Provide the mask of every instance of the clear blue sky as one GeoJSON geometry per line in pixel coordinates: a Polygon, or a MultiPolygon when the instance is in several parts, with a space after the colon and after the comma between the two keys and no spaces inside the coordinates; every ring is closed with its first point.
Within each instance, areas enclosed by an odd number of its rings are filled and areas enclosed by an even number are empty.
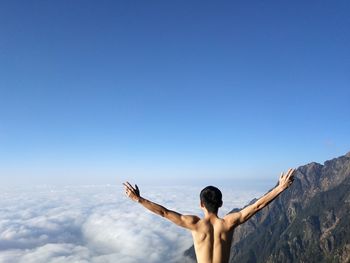
{"type": "Polygon", "coordinates": [[[255,178],[276,178],[281,170],[315,161],[322,162],[350,151],[350,15],[350,1],[179,1],[85,1],[0,1],[0,175],[3,183],[111,183],[126,179],[141,182],[148,180],[162,184],[170,181],[242,179],[255,178]]]}

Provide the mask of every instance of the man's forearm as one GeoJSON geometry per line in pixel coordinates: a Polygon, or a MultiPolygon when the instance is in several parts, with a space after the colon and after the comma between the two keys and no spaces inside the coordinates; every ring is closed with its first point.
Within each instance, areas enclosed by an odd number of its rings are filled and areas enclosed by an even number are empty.
{"type": "Polygon", "coordinates": [[[146,199],[142,197],[139,197],[138,203],[139,203],[147,209],[154,213],[163,217],[165,217],[166,213],[167,213],[168,209],[160,205],[146,199]]]}
{"type": "Polygon", "coordinates": [[[239,220],[240,223],[243,223],[253,216],[253,215],[266,206],[276,198],[284,190],[281,186],[277,186],[274,188],[262,197],[260,198],[254,203],[246,207],[240,211],[240,215],[239,220]]]}
{"type": "Polygon", "coordinates": [[[252,205],[254,205],[256,210],[259,210],[263,208],[273,201],[276,198],[282,193],[285,189],[284,189],[279,185],[277,185],[277,186],[267,193],[256,202],[252,205]]]}

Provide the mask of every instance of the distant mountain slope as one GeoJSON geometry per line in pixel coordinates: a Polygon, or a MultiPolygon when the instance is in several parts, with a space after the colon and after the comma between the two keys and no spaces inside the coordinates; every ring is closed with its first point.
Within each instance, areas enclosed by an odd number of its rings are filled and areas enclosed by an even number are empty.
{"type": "MultiPolygon", "coordinates": [[[[286,262],[350,262],[350,152],[346,155],[327,161],[323,165],[316,163],[312,163],[299,167],[296,172],[294,184],[277,199],[244,224],[236,228],[233,238],[230,262],[286,262]]],[[[185,252],[187,256],[195,258],[193,247],[185,252]]]]}

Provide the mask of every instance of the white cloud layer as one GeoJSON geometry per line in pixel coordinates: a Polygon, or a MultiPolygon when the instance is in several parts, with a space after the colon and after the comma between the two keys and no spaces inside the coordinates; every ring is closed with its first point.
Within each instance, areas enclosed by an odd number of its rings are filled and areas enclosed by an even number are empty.
{"type": "MultiPolygon", "coordinates": [[[[150,263],[167,262],[185,262],[182,258],[182,254],[192,243],[190,233],[147,211],[138,204],[129,200],[124,196],[122,187],[108,186],[82,186],[80,187],[37,187],[33,189],[19,189],[8,191],[2,190],[0,196],[0,262],[12,263],[85,262],[107,263],[111,262],[126,263],[146,262],[150,263]]],[[[141,190],[145,197],[181,213],[201,215],[198,194],[201,188],[191,187],[152,187],[141,190]]],[[[256,192],[235,193],[223,190],[225,206],[221,214],[225,214],[233,208],[242,206],[252,198],[261,194],[256,192]]]]}

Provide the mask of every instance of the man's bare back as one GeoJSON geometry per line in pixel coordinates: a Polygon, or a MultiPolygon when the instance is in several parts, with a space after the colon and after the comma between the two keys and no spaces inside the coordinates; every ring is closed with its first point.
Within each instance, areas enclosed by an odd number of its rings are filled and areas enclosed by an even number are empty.
{"type": "Polygon", "coordinates": [[[207,218],[200,219],[197,225],[197,229],[192,232],[195,250],[197,257],[198,262],[211,262],[215,263],[228,262],[230,253],[230,248],[232,240],[233,228],[228,226],[225,220],[221,219],[214,215],[212,215],[207,218]]]}
{"type": "Polygon", "coordinates": [[[201,200],[200,204],[204,214],[203,219],[193,215],[184,215],[168,209],[160,205],[141,197],[137,184],[134,188],[129,182],[124,183],[126,193],[128,197],[142,205],[149,210],[169,220],[177,225],[185,228],[191,231],[194,243],[195,251],[198,263],[225,263],[229,262],[230,251],[234,228],[250,219],[256,213],[266,206],[291,185],[293,181],[293,177],[294,169],[289,169],[286,175],[282,173],[279,179],[279,183],[276,187],[259,199],[253,204],[247,206],[238,212],[231,213],[222,218],[217,217],[218,208],[222,206],[221,194],[220,190],[213,186],[209,186],[203,189],[200,196],[201,200]]]}

